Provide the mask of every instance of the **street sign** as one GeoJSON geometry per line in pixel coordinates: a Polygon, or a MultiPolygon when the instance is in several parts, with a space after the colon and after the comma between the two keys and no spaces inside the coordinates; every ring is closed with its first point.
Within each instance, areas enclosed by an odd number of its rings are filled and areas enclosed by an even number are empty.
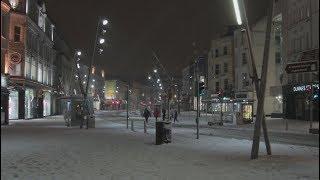
{"type": "Polygon", "coordinates": [[[302,62],[287,64],[287,65],[285,69],[288,74],[298,73],[309,72],[317,71],[318,70],[318,66],[317,61],[305,61],[307,62],[302,62]]]}

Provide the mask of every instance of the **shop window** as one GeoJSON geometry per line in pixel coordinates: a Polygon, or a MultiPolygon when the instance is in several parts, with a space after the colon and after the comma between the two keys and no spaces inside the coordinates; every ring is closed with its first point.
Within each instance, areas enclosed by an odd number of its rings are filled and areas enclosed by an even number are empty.
{"type": "Polygon", "coordinates": [[[14,42],[19,42],[21,41],[20,37],[21,39],[21,27],[17,26],[14,26],[14,42]]]}
{"type": "Polygon", "coordinates": [[[26,88],[25,93],[25,118],[27,119],[36,117],[37,111],[37,101],[35,97],[35,91],[34,89],[26,88]]]}
{"type": "Polygon", "coordinates": [[[18,91],[10,91],[9,98],[9,107],[8,112],[9,110],[9,117],[7,118],[12,119],[18,119],[19,102],[19,98],[18,91]]]}
{"type": "Polygon", "coordinates": [[[47,116],[51,115],[51,94],[49,92],[45,92],[44,94],[43,105],[43,116],[47,116]]]}

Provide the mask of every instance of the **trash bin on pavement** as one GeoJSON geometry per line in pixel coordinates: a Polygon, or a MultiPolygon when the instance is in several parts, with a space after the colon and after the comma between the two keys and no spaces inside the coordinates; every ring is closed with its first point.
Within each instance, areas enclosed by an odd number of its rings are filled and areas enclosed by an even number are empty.
{"type": "Polygon", "coordinates": [[[95,116],[94,115],[91,115],[87,116],[88,120],[87,118],[88,123],[88,127],[91,128],[95,128],[95,116]]]}
{"type": "Polygon", "coordinates": [[[157,122],[156,123],[156,145],[159,145],[165,143],[171,143],[172,139],[171,122],[159,121],[157,122]]]}

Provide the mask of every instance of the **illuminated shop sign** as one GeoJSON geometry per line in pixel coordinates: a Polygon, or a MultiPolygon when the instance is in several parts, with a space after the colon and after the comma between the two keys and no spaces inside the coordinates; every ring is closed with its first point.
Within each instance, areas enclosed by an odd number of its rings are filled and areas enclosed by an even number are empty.
{"type": "Polygon", "coordinates": [[[311,91],[312,87],[316,89],[319,89],[319,84],[314,84],[312,85],[308,85],[294,86],[293,89],[294,92],[298,92],[311,91]]]}

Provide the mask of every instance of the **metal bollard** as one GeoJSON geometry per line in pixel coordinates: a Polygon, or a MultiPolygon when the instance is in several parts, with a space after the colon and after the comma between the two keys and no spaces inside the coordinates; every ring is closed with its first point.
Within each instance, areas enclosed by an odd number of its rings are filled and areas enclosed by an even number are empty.
{"type": "Polygon", "coordinates": [[[131,131],[134,131],[133,119],[131,119],[131,131]]]}

